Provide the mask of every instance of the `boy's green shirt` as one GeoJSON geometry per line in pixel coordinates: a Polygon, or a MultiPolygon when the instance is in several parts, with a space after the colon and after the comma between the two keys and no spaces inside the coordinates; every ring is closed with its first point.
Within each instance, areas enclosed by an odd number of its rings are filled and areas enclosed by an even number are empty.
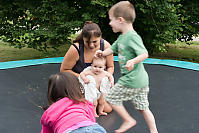
{"type": "Polygon", "coordinates": [[[127,61],[136,57],[141,54],[148,53],[144,45],[140,36],[133,30],[130,31],[124,34],[121,34],[113,44],[112,43],[111,49],[112,49],[114,53],[118,54],[119,61],[121,73],[121,76],[118,81],[119,84],[132,88],[141,88],[145,87],[149,85],[149,80],[148,75],[146,71],[142,62],[135,64],[133,70],[129,71],[127,70],[125,66],[127,61]]]}

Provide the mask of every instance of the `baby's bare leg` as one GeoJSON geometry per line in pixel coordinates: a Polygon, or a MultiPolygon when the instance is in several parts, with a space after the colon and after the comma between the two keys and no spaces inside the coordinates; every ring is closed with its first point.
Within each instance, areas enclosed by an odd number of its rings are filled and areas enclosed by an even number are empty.
{"type": "Polygon", "coordinates": [[[110,104],[105,100],[104,103],[104,112],[109,113],[112,111],[112,108],[110,104]]]}
{"type": "Polygon", "coordinates": [[[99,115],[97,115],[97,109],[98,101],[96,99],[93,103],[94,107],[95,111],[94,109],[95,117],[99,117],[99,115]]]}
{"type": "Polygon", "coordinates": [[[99,103],[98,108],[99,115],[107,115],[106,111],[105,113],[104,110],[104,105],[100,104],[99,103]]]}
{"type": "Polygon", "coordinates": [[[102,93],[99,98],[98,101],[99,102],[98,109],[99,115],[107,115],[106,111],[105,113],[104,111],[105,105],[104,94],[102,93]]]}

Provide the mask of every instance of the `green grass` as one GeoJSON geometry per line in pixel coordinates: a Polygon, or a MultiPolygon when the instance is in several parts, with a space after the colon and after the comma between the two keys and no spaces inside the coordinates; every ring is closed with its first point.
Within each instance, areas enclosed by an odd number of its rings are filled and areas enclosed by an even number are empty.
{"type": "Polygon", "coordinates": [[[155,54],[151,55],[151,58],[168,59],[171,59],[185,61],[194,62],[199,63],[199,42],[193,41],[188,43],[191,45],[186,44],[185,42],[181,42],[177,41],[176,44],[166,44],[165,47],[167,51],[166,53],[153,53],[155,54]]]}
{"type": "MultiPolygon", "coordinates": [[[[69,47],[69,45],[64,45],[59,48],[59,51],[56,51],[52,49],[50,49],[48,53],[44,53],[36,50],[35,49],[27,48],[18,49],[18,48],[11,47],[0,41],[0,62],[4,62],[11,61],[19,60],[36,59],[46,58],[55,57],[63,57],[67,51],[69,47]]],[[[150,58],[169,59],[179,60],[186,61],[194,62],[199,63],[199,42],[193,42],[195,41],[190,42],[189,41],[190,45],[185,44],[187,43],[177,41],[176,44],[167,44],[166,43],[165,48],[167,51],[166,53],[155,53],[152,55],[150,55],[150,58]]]]}
{"type": "Polygon", "coordinates": [[[60,47],[58,51],[56,51],[53,49],[49,49],[47,53],[41,52],[37,50],[30,48],[26,48],[26,47],[21,49],[15,48],[4,43],[0,41],[0,62],[14,61],[19,60],[37,59],[45,58],[56,57],[63,57],[68,49],[69,47],[69,45],[64,45],[60,47]]]}

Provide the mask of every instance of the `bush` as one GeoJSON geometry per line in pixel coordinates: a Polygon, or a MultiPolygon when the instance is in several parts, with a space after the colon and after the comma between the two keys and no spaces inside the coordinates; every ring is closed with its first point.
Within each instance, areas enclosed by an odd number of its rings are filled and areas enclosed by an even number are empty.
{"type": "MultiPolygon", "coordinates": [[[[19,0],[21,1],[15,0],[5,1],[1,0],[0,11],[0,25],[1,29],[0,36],[4,36],[4,41],[8,42],[16,47],[21,48],[27,45],[28,47],[40,50],[46,50],[50,47],[56,48],[65,43],[69,43],[69,35],[74,33],[82,27],[85,21],[90,20],[99,24],[103,33],[103,37],[112,44],[119,34],[113,34],[113,33],[109,25],[108,11],[112,5],[118,2],[117,0],[72,0],[68,1],[64,0],[19,0]]],[[[198,0],[192,0],[188,1],[182,0],[129,0],[135,5],[137,16],[134,26],[135,30],[140,34],[143,39],[144,43],[151,54],[155,51],[165,51],[163,44],[174,42],[177,38],[181,40],[189,40],[193,35],[198,34],[199,10],[198,0]]]]}

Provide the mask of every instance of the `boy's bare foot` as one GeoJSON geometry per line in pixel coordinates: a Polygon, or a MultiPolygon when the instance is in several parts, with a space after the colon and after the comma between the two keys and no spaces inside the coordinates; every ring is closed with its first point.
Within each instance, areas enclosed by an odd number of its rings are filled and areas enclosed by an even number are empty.
{"type": "Polygon", "coordinates": [[[103,112],[99,112],[99,115],[107,115],[107,113],[103,112]]]}
{"type": "Polygon", "coordinates": [[[136,121],[134,120],[130,120],[132,121],[127,121],[123,122],[123,123],[120,127],[119,129],[115,130],[115,133],[122,133],[126,131],[136,125],[136,121]]]}

